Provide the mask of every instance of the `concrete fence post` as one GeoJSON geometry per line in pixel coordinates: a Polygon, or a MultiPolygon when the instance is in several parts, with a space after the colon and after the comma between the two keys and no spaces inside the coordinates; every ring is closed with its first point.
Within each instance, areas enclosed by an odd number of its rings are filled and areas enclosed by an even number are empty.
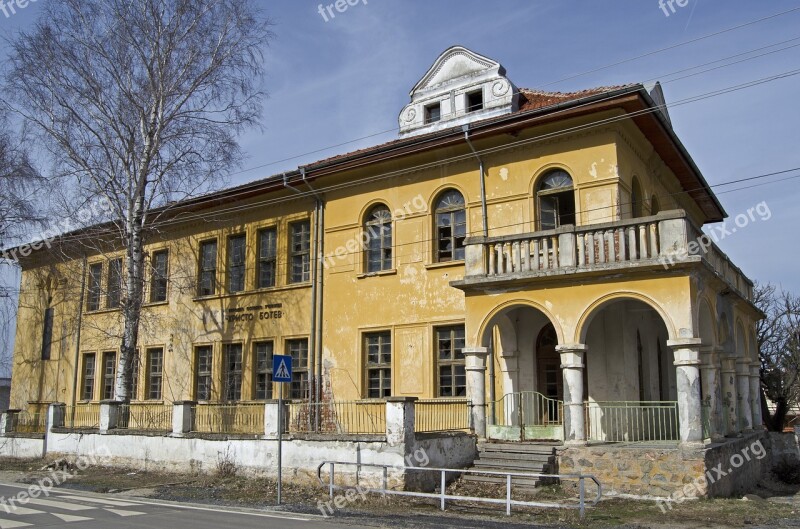
{"type": "Polygon", "coordinates": [[[266,439],[277,439],[278,435],[278,424],[279,414],[283,413],[282,418],[283,433],[287,432],[287,420],[288,416],[287,411],[288,406],[286,402],[283,402],[283,409],[281,409],[278,400],[266,400],[264,414],[265,412],[264,422],[265,430],[264,434],[266,439]]]}
{"type": "Polygon", "coordinates": [[[415,427],[415,404],[418,399],[417,397],[393,397],[386,400],[386,431],[387,443],[391,446],[397,446],[403,444],[412,445],[414,441],[415,427]]]}
{"type": "Polygon", "coordinates": [[[100,401],[100,411],[99,430],[100,434],[106,434],[111,430],[118,428],[120,405],[119,401],[108,400],[100,401]]]}
{"type": "Polygon", "coordinates": [[[173,403],[173,428],[172,437],[182,437],[186,434],[190,433],[194,428],[195,417],[194,416],[197,402],[193,401],[179,401],[173,403]]]}
{"type": "Polygon", "coordinates": [[[21,411],[22,410],[10,409],[0,415],[0,435],[5,435],[14,432],[17,421],[18,416],[21,411]]]}
{"type": "Polygon", "coordinates": [[[66,405],[63,403],[51,403],[48,408],[46,427],[46,432],[48,433],[55,428],[63,428],[65,425],[65,419],[66,405]]]}

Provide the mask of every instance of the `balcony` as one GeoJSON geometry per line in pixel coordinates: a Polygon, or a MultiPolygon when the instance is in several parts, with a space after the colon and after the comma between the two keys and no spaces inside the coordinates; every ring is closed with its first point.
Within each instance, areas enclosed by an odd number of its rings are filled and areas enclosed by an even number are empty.
{"type": "Polygon", "coordinates": [[[614,274],[627,271],[663,270],[691,263],[702,263],[742,297],[752,301],[753,284],[707,236],[691,221],[683,210],[661,212],[654,216],[578,227],[570,225],[553,230],[497,237],[471,237],[466,240],[466,268],[464,280],[451,283],[454,287],[466,290],[475,287],[499,286],[519,282],[550,279],[573,275],[592,276],[614,274]]]}

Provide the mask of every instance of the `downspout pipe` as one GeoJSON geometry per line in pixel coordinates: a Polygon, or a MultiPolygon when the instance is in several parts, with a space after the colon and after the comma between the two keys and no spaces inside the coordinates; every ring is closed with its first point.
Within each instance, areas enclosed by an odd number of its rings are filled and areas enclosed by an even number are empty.
{"type": "MultiPolygon", "coordinates": [[[[464,124],[462,128],[464,135],[467,144],[479,163],[479,175],[481,199],[483,237],[488,237],[488,223],[487,204],[485,182],[485,166],[483,160],[475,148],[470,138],[470,129],[468,124],[464,124]]],[[[494,402],[496,399],[496,390],[495,385],[496,381],[494,343],[494,334],[492,330],[492,338],[490,343],[488,359],[489,363],[489,377],[490,381],[489,390],[489,399],[491,403],[492,415],[492,420],[494,424],[494,402]]]]}
{"type": "Polygon", "coordinates": [[[81,288],[79,298],[79,303],[76,332],[73,380],[71,408],[72,412],[72,418],[74,423],[74,415],[76,410],[75,406],[77,402],[78,380],[81,341],[82,319],[84,308],[84,300],[86,283],[87,265],[87,257],[84,253],[82,265],[81,288]]]}
{"type": "Polygon", "coordinates": [[[481,200],[483,237],[488,237],[488,225],[487,204],[485,184],[485,168],[483,160],[477,152],[469,136],[470,130],[469,125],[467,124],[461,128],[464,132],[465,140],[467,144],[479,163],[480,186],[481,200]]]}

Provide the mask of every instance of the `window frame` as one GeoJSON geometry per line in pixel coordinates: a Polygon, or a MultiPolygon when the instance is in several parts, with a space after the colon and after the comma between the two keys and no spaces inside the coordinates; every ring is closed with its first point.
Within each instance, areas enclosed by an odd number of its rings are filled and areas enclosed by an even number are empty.
{"type": "Polygon", "coordinates": [[[139,382],[139,378],[141,374],[141,355],[140,350],[138,347],[134,352],[133,359],[131,360],[130,375],[129,397],[131,401],[139,401],[138,394],[140,386],[139,382]]]}
{"type": "Polygon", "coordinates": [[[253,400],[259,401],[264,400],[271,400],[274,390],[272,363],[275,350],[275,344],[274,340],[260,340],[253,343],[253,360],[252,365],[253,373],[252,377],[253,383],[253,400]],[[259,359],[260,355],[259,347],[269,345],[269,351],[266,352],[266,360],[262,367],[259,359]],[[263,396],[261,396],[262,390],[258,389],[261,384],[260,377],[264,376],[263,389],[263,396]]]}
{"type": "Polygon", "coordinates": [[[94,400],[97,365],[96,361],[97,357],[96,353],[92,352],[87,352],[82,354],[81,383],[81,401],[92,401],[94,400]],[[91,371],[90,373],[89,366],[91,366],[91,371]]]}
{"type": "Polygon", "coordinates": [[[247,267],[247,237],[245,233],[238,234],[229,236],[227,240],[226,279],[226,287],[229,294],[241,293],[246,291],[247,267]],[[241,249],[234,248],[234,243],[241,243],[241,249]],[[237,255],[242,260],[235,261],[237,255]],[[236,253],[241,250],[241,256],[236,253]],[[237,284],[233,285],[236,278],[237,284]],[[236,271],[236,276],[233,275],[236,271]]]}
{"type": "Polygon", "coordinates": [[[164,347],[151,347],[146,349],[146,359],[147,363],[146,367],[145,394],[147,401],[163,401],[163,395],[164,361],[164,347]],[[153,360],[157,352],[159,357],[159,371],[154,373],[153,368],[154,364],[153,360]],[[154,387],[157,387],[158,391],[157,397],[154,397],[154,387]],[[158,382],[157,386],[154,386],[154,378],[158,382]]]}
{"type": "Polygon", "coordinates": [[[392,389],[393,375],[392,371],[393,349],[393,341],[391,329],[366,332],[363,335],[364,375],[365,379],[364,390],[365,397],[368,399],[385,399],[392,397],[392,389]],[[378,387],[371,388],[372,372],[378,373],[378,387]],[[377,345],[377,363],[371,360],[372,354],[370,348],[377,345]],[[384,347],[388,345],[388,361],[386,361],[384,347]],[[369,343],[372,338],[378,338],[377,343],[369,343]],[[372,393],[374,388],[377,393],[372,393]]]}
{"type": "Polygon", "coordinates": [[[465,109],[467,114],[477,112],[484,110],[485,106],[484,92],[482,88],[481,89],[473,90],[465,94],[465,109]],[[480,104],[474,104],[471,99],[476,96],[480,96],[480,104]]]}
{"type": "Polygon", "coordinates": [[[309,282],[311,277],[311,240],[312,236],[310,219],[304,219],[289,223],[289,283],[294,284],[300,284],[309,282]],[[296,232],[295,230],[302,227],[307,227],[307,232],[301,230],[296,232]],[[298,266],[301,273],[297,276],[298,266]],[[302,236],[307,233],[307,240],[302,236]],[[297,249],[299,241],[300,249],[297,249]]]}
{"type": "Polygon", "coordinates": [[[434,250],[435,262],[439,263],[460,262],[465,260],[466,247],[464,241],[468,234],[468,225],[466,200],[463,193],[455,188],[448,188],[439,193],[434,204],[434,250]],[[456,192],[461,198],[462,203],[459,207],[455,205],[446,206],[442,204],[446,196],[456,192]],[[450,246],[449,252],[443,249],[443,241],[447,241],[450,246]],[[458,235],[456,228],[463,225],[463,236],[458,235]],[[444,229],[449,229],[448,237],[443,237],[442,233],[444,229]],[[463,223],[459,222],[458,213],[463,214],[463,223]],[[443,217],[447,217],[447,223],[441,222],[443,217]],[[450,254],[449,258],[443,254],[450,254]]]}
{"type": "Polygon", "coordinates": [[[197,287],[197,293],[198,297],[204,297],[215,296],[217,293],[217,280],[219,253],[218,238],[202,240],[199,245],[198,274],[197,278],[198,282],[197,287]],[[207,268],[204,261],[205,255],[204,249],[211,246],[215,247],[214,249],[213,268],[207,268]],[[210,282],[210,290],[204,291],[204,285],[207,277],[210,282]]]}
{"type": "Polygon", "coordinates": [[[278,230],[276,226],[270,226],[258,230],[258,255],[257,276],[256,280],[258,289],[271,288],[277,286],[277,278],[278,230]],[[264,235],[271,234],[273,239],[270,253],[265,256],[264,235]],[[265,268],[271,269],[271,281],[264,282],[264,272],[265,268]]]}
{"type": "Polygon", "coordinates": [[[434,328],[434,340],[435,348],[434,352],[436,360],[437,390],[437,396],[440,398],[466,398],[466,359],[463,352],[465,345],[465,338],[466,336],[464,323],[463,324],[447,325],[434,328]],[[451,343],[449,358],[445,360],[442,359],[442,352],[441,345],[442,341],[441,334],[445,332],[449,333],[448,339],[451,343]],[[443,377],[442,372],[443,368],[448,368],[451,370],[449,375],[450,383],[446,386],[441,385],[443,377]],[[457,383],[458,376],[463,377],[463,394],[457,394],[459,390],[462,386],[457,383]],[[452,390],[450,395],[443,395],[443,388],[448,387],[452,390]],[[457,344],[460,339],[461,343],[461,352],[459,357],[457,344]],[[457,367],[461,367],[462,375],[457,374],[457,367]],[[460,336],[457,334],[460,330],[460,336]]]}
{"type": "Polygon", "coordinates": [[[394,262],[393,248],[394,238],[394,222],[390,208],[386,204],[380,203],[372,206],[365,217],[363,224],[364,236],[364,272],[368,274],[378,273],[393,270],[394,262]],[[380,219],[376,215],[380,210],[388,214],[388,218],[380,219]],[[372,242],[378,240],[378,247],[373,247],[372,242]],[[378,263],[377,269],[372,267],[373,263],[378,263]],[[376,228],[378,232],[377,237],[374,232],[376,228]],[[377,253],[378,259],[373,258],[377,253]]]}
{"type": "Polygon", "coordinates": [[[194,346],[194,382],[193,387],[195,400],[201,402],[211,401],[213,397],[213,369],[214,361],[213,346],[210,344],[200,344],[194,346]],[[207,370],[200,371],[200,363],[201,353],[207,352],[208,358],[207,370]],[[207,393],[201,395],[201,379],[204,379],[207,384],[207,393]]]}
{"type": "Polygon", "coordinates": [[[88,272],[87,288],[86,311],[89,312],[95,312],[101,310],[102,296],[102,281],[104,270],[103,262],[97,262],[89,265],[88,272]]]}
{"type": "Polygon", "coordinates": [[[543,173],[538,179],[536,186],[535,200],[536,208],[536,231],[549,231],[563,226],[572,225],[577,225],[577,201],[575,195],[575,181],[571,174],[564,169],[558,168],[554,168],[543,173]],[[556,188],[546,189],[541,188],[549,176],[563,173],[570,181],[570,185],[556,188]],[[547,225],[546,228],[542,215],[544,209],[543,204],[543,200],[548,200],[552,201],[553,220],[554,226],[547,225]],[[572,211],[567,213],[562,213],[562,211],[566,211],[570,208],[562,208],[560,199],[567,195],[569,196],[572,211]],[[568,217],[572,216],[572,222],[563,222],[561,217],[568,217]]]}
{"type": "Polygon", "coordinates": [[[162,249],[152,252],[150,263],[151,270],[150,283],[150,290],[149,297],[150,303],[163,303],[168,301],[169,269],[169,249],[162,249]],[[158,258],[164,256],[164,268],[163,272],[158,269],[158,258]],[[163,300],[158,294],[163,291],[163,300]]]}
{"type": "Polygon", "coordinates": [[[53,333],[55,314],[55,307],[49,307],[45,309],[43,319],[42,339],[41,356],[41,360],[51,360],[52,355],[53,333]]]}
{"type": "Polygon", "coordinates": [[[309,365],[309,339],[305,337],[287,339],[285,343],[285,354],[292,357],[292,381],[290,385],[290,393],[289,398],[292,400],[307,400],[310,396],[309,365]],[[291,347],[297,344],[303,344],[303,348],[297,350],[298,354],[291,347]]]}
{"type": "Polygon", "coordinates": [[[244,350],[243,342],[222,343],[222,400],[225,402],[239,402],[242,400],[243,385],[243,366],[244,360],[243,356],[244,350]],[[238,356],[234,358],[233,365],[230,361],[231,351],[238,346],[238,356]]]}
{"type": "Polygon", "coordinates": [[[113,400],[115,397],[115,384],[117,365],[117,351],[104,351],[102,354],[101,394],[101,400],[113,400]],[[110,374],[109,371],[109,359],[110,361],[110,374]]]}
{"type": "Polygon", "coordinates": [[[106,284],[105,307],[109,310],[119,309],[122,304],[123,274],[123,262],[122,258],[117,258],[108,260],[108,266],[106,272],[106,284]]]}
{"type": "Polygon", "coordinates": [[[442,101],[437,102],[424,105],[424,124],[427,125],[437,123],[442,120],[442,101]]]}

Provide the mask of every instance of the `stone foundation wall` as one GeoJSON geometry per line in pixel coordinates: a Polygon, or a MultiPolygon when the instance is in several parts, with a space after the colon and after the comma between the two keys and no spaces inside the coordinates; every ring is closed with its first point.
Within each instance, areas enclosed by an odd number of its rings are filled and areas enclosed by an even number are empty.
{"type": "Polygon", "coordinates": [[[771,447],[772,462],[773,466],[786,463],[791,464],[795,464],[800,463],[800,426],[792,433],[787,433],[769,432],[769,439],[771,447]]]}
{"type": "Polygon", "coordinates": [[[771,467],[771,460],[769,452],[770,443],[766,432],[757,432],[710,447],[705,452],[709,497],[723,497],[740,496],[752,491],[757,483],[764,477],[771,467]]]}

